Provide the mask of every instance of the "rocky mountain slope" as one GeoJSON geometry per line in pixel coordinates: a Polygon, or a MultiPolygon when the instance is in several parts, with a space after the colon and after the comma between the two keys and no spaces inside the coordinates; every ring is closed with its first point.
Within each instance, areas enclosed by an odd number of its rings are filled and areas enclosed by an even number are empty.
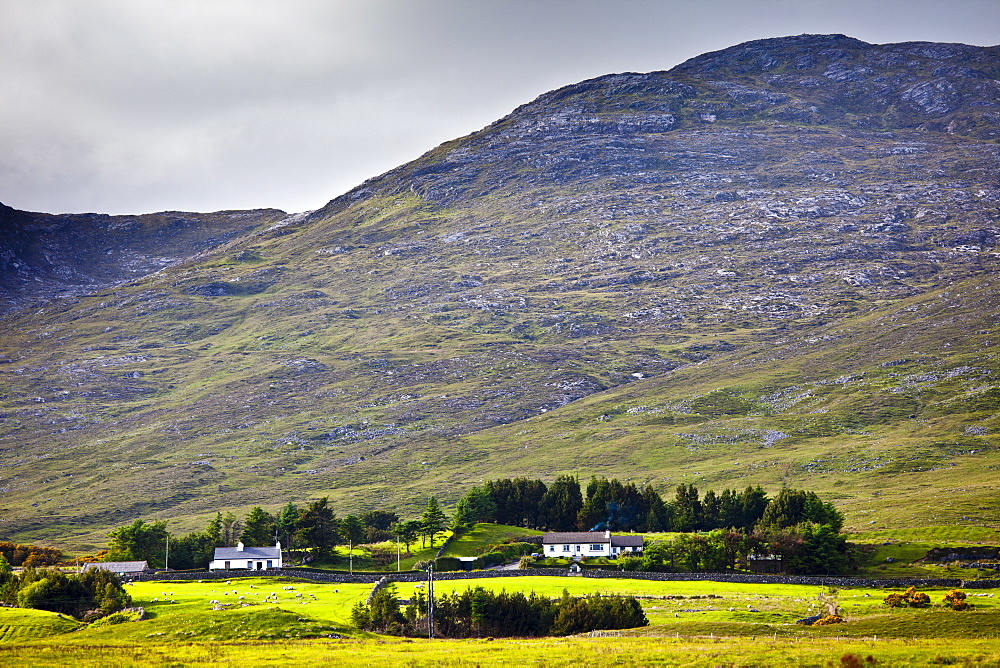
{"type": "MultiPolygon", "coordinates": [[[[207,514],[330,494],[343,512],[387,504],[406,512],[432,493],[449,502],[480,479],[521,474],[550,479],[561,473],[613,475],[655,485],[666,493],[682,481],[717,490],[749,484],[809,486],[835,499],[855,528],[996,522],[997,332],[996,242],[1000,227],[1000,48],[921,43],[874,45],[835,35],[762,40],[699,56],[667,72],[609,75],[549,92],[479,132],[445,144],[303,216],[277,212],[183,216],[191,225],[151,224],[153,245],[80,232],[112,251],[101,265],[69,252],[57,256],[92,289],[58,297],[29,291],[10,279],[30,244],[7,242],[2,276],[11,308],[0,321],[1,531],[11,537],[86,543],[108,526],[140,517],[170,518],[178,528],[200,524],[207,514]],[[130,252],[148,259],[131,267],[117,260],[130,252]],[[48,299],[27,308],[24,295],[48,299]]],[[[10,239],[42,239],[38,214],[3,212],[10,239]]]]}

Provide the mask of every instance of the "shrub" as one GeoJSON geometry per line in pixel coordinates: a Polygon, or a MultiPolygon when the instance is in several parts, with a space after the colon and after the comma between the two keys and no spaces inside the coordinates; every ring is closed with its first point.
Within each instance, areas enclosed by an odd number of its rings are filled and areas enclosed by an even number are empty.
{"type": "Polygon", "coordinates": [[[638,600],[633,597],[615,595],[609,596],[594,595],[579,599],[562,599],[551,630],[552,635],[567,635],[599,629],[616,629],[640,627],[649,624],[638,600]]]}
{"type": "Polygon", "coordinates": [[[455,571],[464,570],[461,561],[456,557],[440,557],[434,560],[435,571],[455,571]]]}
{"type": "Polygon", "coordinates": [[[831,625],[832,624],[844,623],[846,621],[839,615],[826,615],[815,621],[812,625],[815,626],[831,625]]]}
{"type": "Polygon", "coordinates": [[[390,584],[376,591],[369,606],[359,601],[352,609],[351,614],[352,622],[357,629],[371,631],[395,635],[402,635],[402,625],[405,620],[403,615],[400,611],[395,585],[390,584]]]}
{"type": "Polygon", "coordinates": [[[643,568],[644,562],[642,557],[629,555],[630,556],[623,556],[618,558],[618,566],[624,571],[641,571],[643,568]]]}
{"type": "Polygon", "coordinates": [[[918,592],[913,585],[901,594],[897,593],[891,593],[885,597],[884,602],[888,607],[900,607],[905,604],[911,607],[922,608],[928,607],[931,603],[930,598],[926,593],[918,592]]]}
{"type": "Polygon", "coordinates": [[[501,565],[506,562],[506,556],[501,552],[490,552],[482,555],[479,559],[481,559],[484,567],[487,567],[501,565]]]}
{"type": "MultiPolygon", "coordinates": [[[[92,623],[91,627],[101,627],[136,621],[139,621],[142,615],[139,609],[131,609],[113,613],[97,619],[92,623]]],[[[87,621],[85,617],[84,621],[87,621]]]]}
{"type": "Polygon", "coordinates": [[[884,598],[884,604],[890,607],[899,607],[903,606],[906,602],[902,594],[898,593],[891,593],[884,598]]]}
{"type": "Polygon", "coordinates": [[[532,568],[535,562],[535,558],[528,555],[520,557],[522,558],[519,560],[518,569],[525,569],[532,568]]]}
{"type": "Polygon", "coordinates": [[[943,600],[945,604],[949,606],[954,610],[959,610],[959,611],[968,609],[970,606],[966,601],[966,594],[960,590],[952,589],[945,595],[943,600]]]}

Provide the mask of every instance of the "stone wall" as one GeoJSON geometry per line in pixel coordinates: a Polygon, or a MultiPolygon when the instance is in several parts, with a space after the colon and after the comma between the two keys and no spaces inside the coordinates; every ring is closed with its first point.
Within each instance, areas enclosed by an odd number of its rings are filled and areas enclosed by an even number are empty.
{"type": "MultiPolygon", "coordinates": [[[[919,586],[949,588],[983,589],[1000,587],[1000,580],[922,579],[913,578],[897,579],[876,579],[843,577],[795,576],[733,573],[661,573],[587,569],[578,574],[571,574],[564,568],[535,568],[514,570],[493,570],[462,572],[435,572],[435,580],[447,580],[539,576],[602,578],[617,578],[659,581],[704,581],[759,584],[791,584],[844,587],[900,588],[919,586]]],[[[137,581],[232,579],[250,577],[290,577],[306,579],[318,582],[376,584],[384,577],[390,582],[419,582],[427,579],[426,573],[375,573],[353,574],[294,570],[252,571],[233,571],[174,572],[143,574],[133,579],[137,581]]]]}

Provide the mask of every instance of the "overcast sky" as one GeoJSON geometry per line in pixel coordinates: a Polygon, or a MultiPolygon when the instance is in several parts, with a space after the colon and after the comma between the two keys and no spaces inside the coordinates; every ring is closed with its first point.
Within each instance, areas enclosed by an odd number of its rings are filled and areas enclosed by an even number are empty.
{"type": "Polygon", "coordinates": [[[19,209],[49,212],[141,213],[164,210],[208,211],[271,206],[291,212],[315,209],[364,180],[416,157],[444,141],[473,132],[547,90],[610,72],[664,70],[699,54],[753,39],[807,33],[841,33],[876,43],[922,40],[991,45],[1000,42],[1000,0],[274,0],[0,0],[0,202],[19,209]]]}

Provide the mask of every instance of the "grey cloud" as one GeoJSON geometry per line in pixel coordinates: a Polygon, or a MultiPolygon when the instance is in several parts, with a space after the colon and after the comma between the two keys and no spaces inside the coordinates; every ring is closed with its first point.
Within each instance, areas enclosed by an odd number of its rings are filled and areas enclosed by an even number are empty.
{"type": "Polygon", "coordinates": [[[133,0],[35,0],[0,4],[0,201],[24,210],[132,213],[166,209],[208,210],[273,206],[292,211],[314,208],[368,178],[415,157],[443,141],[475,131],[546,90],[609,72],[666,69],[694,55],[750,39],[806,32],[843,32],[872,42],[923,39],[987,44],[1000,34],[1000,5],[992,0],[944,3],[888,0],[884,2],[717,1],[457,0],[172,0],[137,2],[133,0]]]}

